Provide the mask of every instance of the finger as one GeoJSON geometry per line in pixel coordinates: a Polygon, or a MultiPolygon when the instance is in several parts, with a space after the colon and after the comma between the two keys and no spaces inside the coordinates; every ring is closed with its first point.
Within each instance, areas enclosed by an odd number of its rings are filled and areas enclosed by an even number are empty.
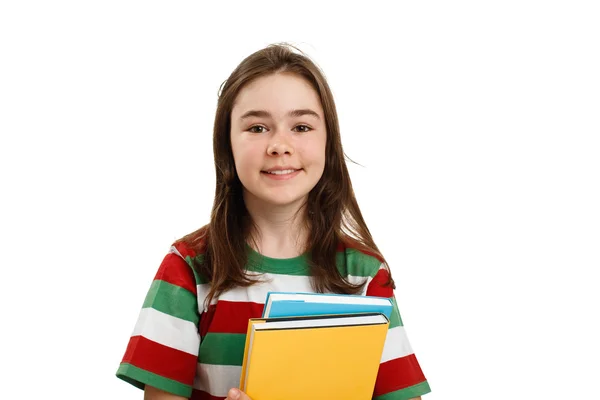
{"type": "Polygon", "coordinates": [[[246,394],[235,388],[232,388],[228,393],[227,400],[251,400],[246,394]]]}

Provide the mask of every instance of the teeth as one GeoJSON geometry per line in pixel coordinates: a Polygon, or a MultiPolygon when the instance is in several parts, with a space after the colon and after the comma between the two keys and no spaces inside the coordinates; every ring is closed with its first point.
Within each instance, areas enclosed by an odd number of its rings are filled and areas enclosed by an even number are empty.
{"type": "Polygon", "coordinates": [[[287,170],[282,170],[272,171],[268,171],[268,173],[273,174],[280,175],[292,173],[296,171],[297,170],[291,169],[287,170]]]}

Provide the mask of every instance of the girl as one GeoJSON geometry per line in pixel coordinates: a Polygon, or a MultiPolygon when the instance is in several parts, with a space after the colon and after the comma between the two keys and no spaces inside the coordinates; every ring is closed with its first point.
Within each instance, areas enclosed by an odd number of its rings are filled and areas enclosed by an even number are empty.
{"type": "Polygon", "coordinates": [[[214,127],[213,147],[216,172],[215,197],[209,224],[175,242],[161,264],[150,288],[117,374],[122,379],[144,390],[146,399],[249,399],[238,390],[248,319],[261,317],[267,291],[324,292],[391,297],[394,301],[394,309],[373,395],[376,400],[402,400],[417,398],[431,391],[407,339],[394,297],[394,284],[387,264],[374,243],[354,196],[341,142],[336,110],[331,91],[321,71],[309,58],[287,45],[271,45],[245,58],[225,82],[219,96],[214,127]]]}

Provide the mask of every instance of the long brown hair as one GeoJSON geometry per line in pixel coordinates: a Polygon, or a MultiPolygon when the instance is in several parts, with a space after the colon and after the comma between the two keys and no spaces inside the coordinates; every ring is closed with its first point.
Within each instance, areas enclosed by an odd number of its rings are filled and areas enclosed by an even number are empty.
{"type": "MultiPolygon", "coordinates": [[[[364,284],[352,284],[341,276],[336,265],[336,252],[340,244],[350,245],[371,253],[378,257],[389,271],[387,264],[374,242],[360,210],[354,194],[343,151],[336,108],[332,93],[322,72],[313,61],[296,48],[288,44],[273,44],[250,55],[241,62],[220,88],[214,125],[213,146],[216,175],[215,197],[209,224],[181,239],[198,252],[204,255],[194,268],[212,283],[206,304],[226,290],[239,286],[245,287],[257,283],[257,278],[246,275],[247,243],[253,224],[243,201],[243,187],[237,175],[230,140],[230,118],[234,102],[241,89],[257,78],[277,73],[294,73],[308,81],[319,96],[324,112],[327,133],[325,166],[323,176],[309,194],[306,206],[306,224],[310,233],[305,251],[310,251],[310,265],[314,291],[355,294],[364,289],[364,284]]],[[[389,285],[395,287],[390,277],[389,285]]]]}

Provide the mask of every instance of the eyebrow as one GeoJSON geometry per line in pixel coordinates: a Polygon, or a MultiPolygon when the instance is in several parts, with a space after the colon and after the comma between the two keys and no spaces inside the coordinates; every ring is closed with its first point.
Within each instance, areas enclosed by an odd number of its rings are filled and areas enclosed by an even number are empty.
{"type": "MultiPolygon", "coordinates": [[[[306,115],[312,116],[320,120],[320,117],[318,113],[310,109],[297,109],[291,111],[286,114],[290,117],[300,117],[306,115]]],[[[243,114],[240,118],[242,120],[252,117],[272,118],[272,115],[268,111],[262,110],[250,110],[243,114]]]]}

